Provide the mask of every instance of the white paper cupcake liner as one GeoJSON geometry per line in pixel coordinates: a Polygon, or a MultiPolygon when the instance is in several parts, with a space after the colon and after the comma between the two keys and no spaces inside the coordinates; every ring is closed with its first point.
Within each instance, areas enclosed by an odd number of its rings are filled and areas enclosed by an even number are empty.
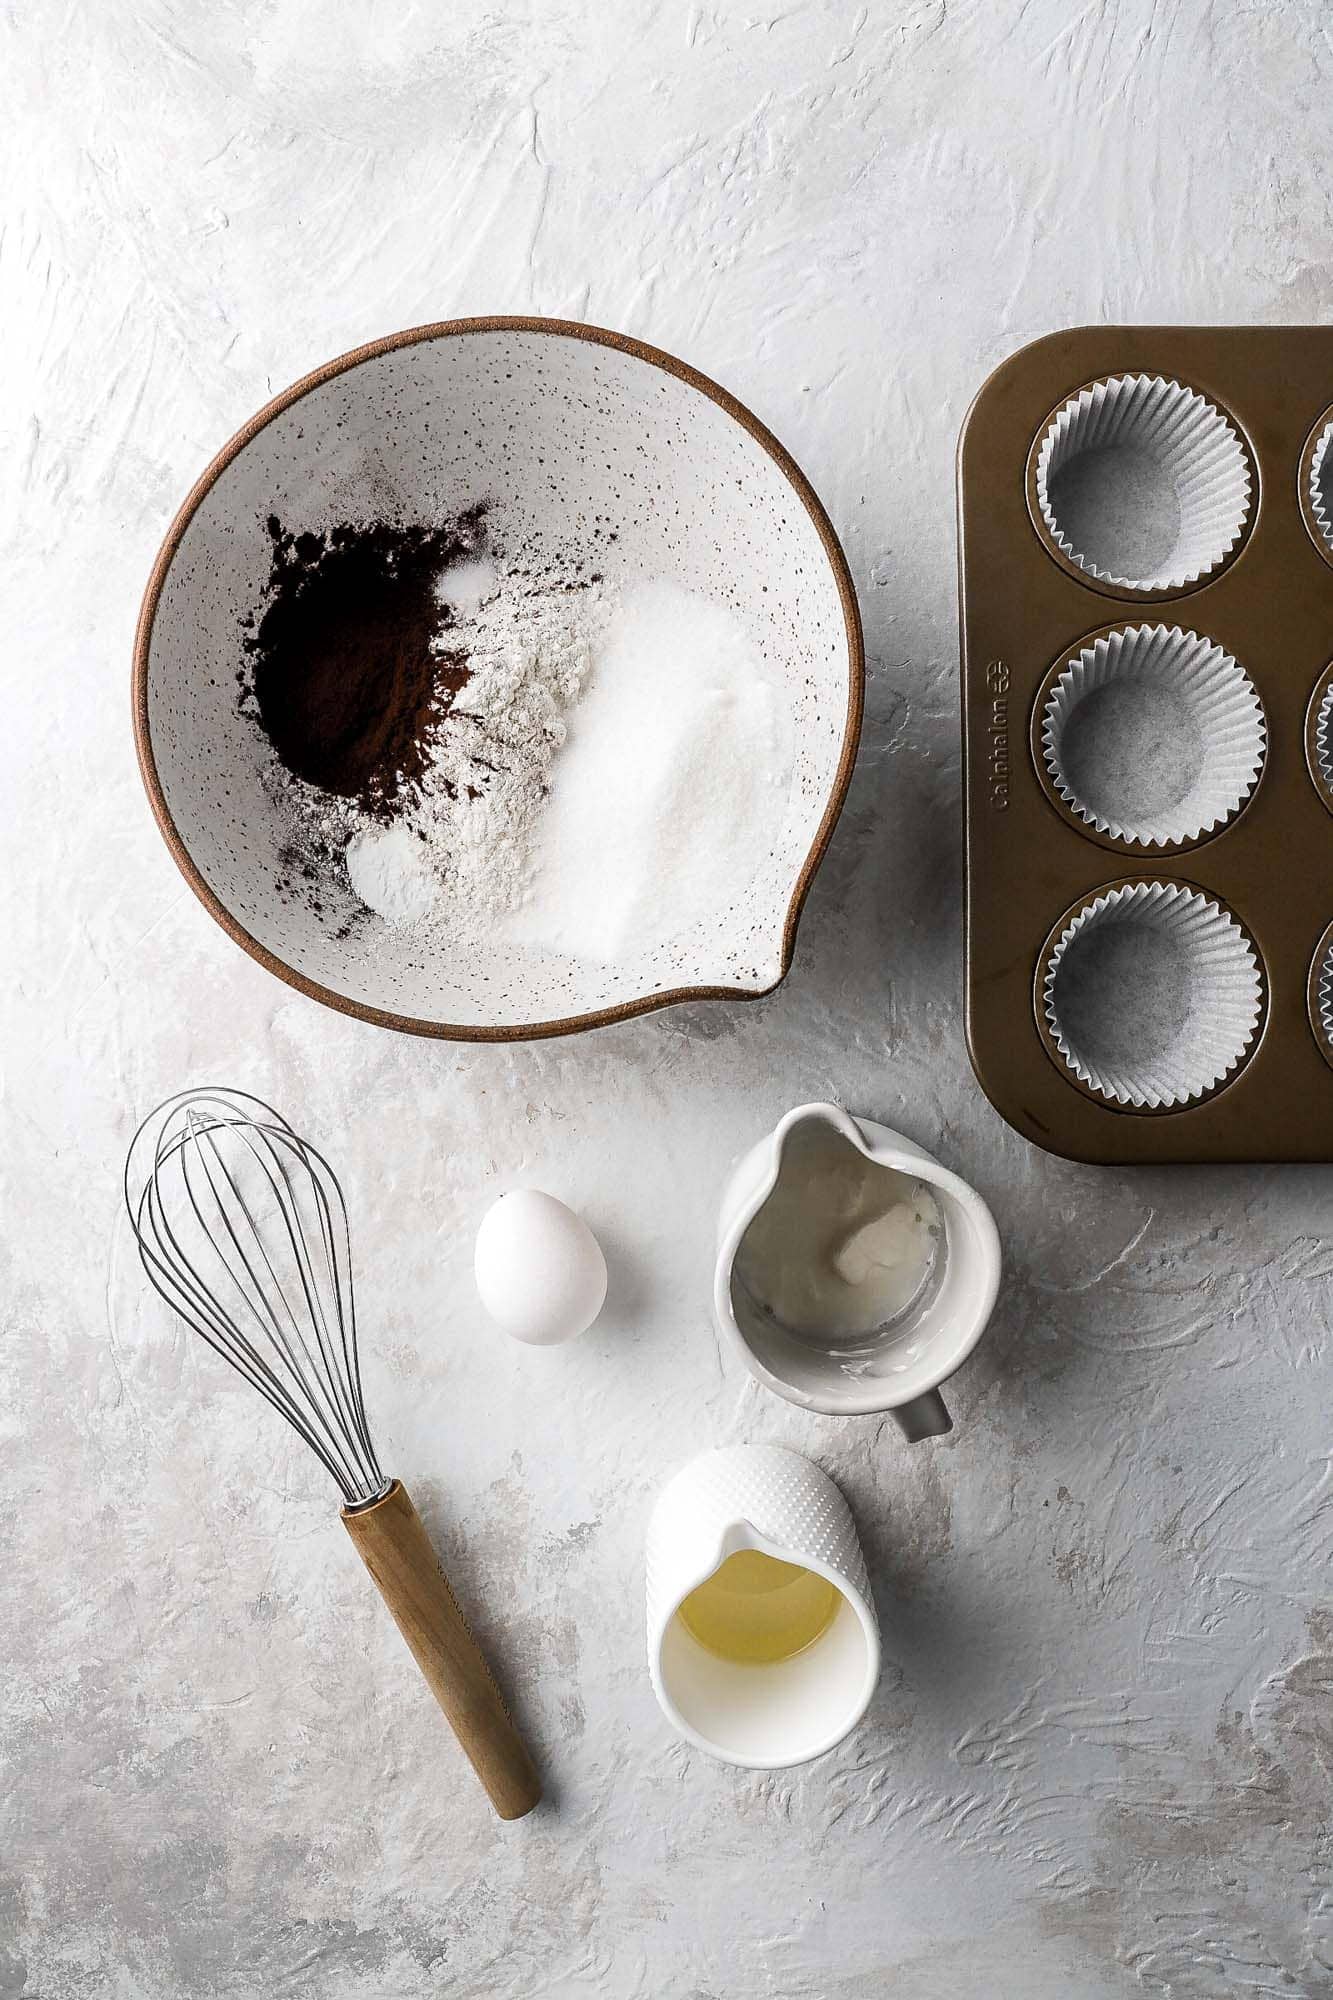
{"type": "Polygon", "coordinates": [[[1266,728],[1262,706],[1247,673],[1225,649],[1193,632],[1162,625],[1142,625],[1112,632],[1088,644],[1066,664],[1050,691],[1043,712],[1041,743],[1046,770],[1057,794],[1074,814],[1103,835],[1151,848],[1191,843],[1218,829],[1238,811],[1253,790],[1265,760],[1266,728]],[[1156,778],[1130,741],[1116,742],[1113,730],[1093,755],[1071,757],[1089,698],[1113,684],[1136,690],[1146,706],[1169,707],[1155,746],[1161,751],[1156,778]]]}
{"type": "Polygon", "coordinates": [[[1329,549],[1333,549],[1333,460],[1330,456],[1330,446],[1333,442],[1333,421],[1329,421],[1322,430],[1315,443],[1309,464],[1308,485],[1309,512],[1319,535],[1329,549]]]}
{"type": "Polygon", "coordinates": [[[1263,1006],[1263,987],[1257,954],[1240,926],[1217,902],[1179,884],[1145,881],[1118,886],[1091,899],[1068,921],[1047,957],[1042,987],[1045,1023],[1054,1047],[1078,1080],[1096,1095],[1120,1107],[1155,1110],[1185,1106],[1210,1092],[1238,1065],[1253,1042],[1263,1006]],[[1093,1014],[1066,1004],[1076,999],[1067,989],[1075,947],[1081,959],[1095,934],[1117,929],[1136,933],[1142,947],[1138,969],[1115,968],[1115,991],[1107,991],[1096,962],[1082,967],[1085,993],[1096,988],[1093,1014]],[[1168,983],[1175,989],[1167,1004],[1163,990],[1168,983]]]}
{"type": "Polygon", "coordinates": [[[1051,540],[1067,559],[1099,581],[1144,592],[1182,589],[1206,577],[1226,559],[1243,534],[1250,511],[1251,478],[1247,454],[1232,423],[1202,395],[1176,381],[1142,374],[1118,376],[1078,391],[1053,417],[1038,447],[1035,476],[1037,505],[1051,540]],[[1078,547],[1060,517],[1058,479],[1084,453],[1132,452],[1156,461],[1174,488],[1180,521],[1171,550],[1146,574],[1138,574],[1109,547],[1091,551],[1078,547]]]}
{"type": "Polygon", "coordinates": [[[1327,793],[1333,797],[1333,680],[1324,691],[1317,713],[1313,740],[1314,756],[1317,772],[1327,793]]]}
{"type": "Polygon", "coordinates": [[[1333,1060],[1333,938],[1321,946],[1320,958],[1314,983],[1313,999],[1316,1031],[1322,1034],[1324,1051],[1329,1060],[1333,1060]]]}

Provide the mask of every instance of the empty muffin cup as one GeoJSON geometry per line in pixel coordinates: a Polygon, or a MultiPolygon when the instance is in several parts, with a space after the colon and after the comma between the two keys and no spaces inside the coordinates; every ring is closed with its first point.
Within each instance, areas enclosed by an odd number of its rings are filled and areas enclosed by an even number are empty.
{"type": "Polygon", "coordinates": [[[1307,761],[1311,777],[1322,802],[1333,812],[1333,669],[1326,669],[1315,687],[1307,713],[1306,732],[1307,761]]]}
{"type": "Polygon", "coordinates": [[[1302,496],[1305,517],[1323,552],[1333,557],[1333,454],[1329,451],[1333,442],[1333,418],[1321,424],[1308,448],[1302,496]]]}
{"type": "Polygon", "coordinates": [[[1082,388],[1055,413],[1034,446],[1029,478],[1034,510],[1051,545],[1066,562],[1096,581],[1126,592],[1161,593],[1186,589],[1212,575],[1238,546],[1250,515],[1252,481],[1249,453],[1230,420],[1202,395],[1177,381],[1141,374],[1117,376],[1082,388]]]}
{"type": "Polygon", "coordinates": [[[1265,757],[1266,731],[1262,705],[1247,672],[1221,646],[1193,632],[1162,625],[1142,625],[1110,631],[1087,642],[1055,674],[1038,708],[1040,763],[1052,794],[1082,823],[1109,839],[1158,849],[1189,844],[1219,830],[1241,809],[1255,787],[1265,757]]]}
{"type": "Polygon", "coordinates": [[[1218,902],[1183,884],[1139,879],[1109,886],[1064,917],[1046,942],[1039,974],[1039,1014],[1046,1044],[1059,1064],[1090,1094],[1114,1106],[1143,1112],[1186,1107],[1216,1089],[1243,1061],[1253,1046],[1265,998],[1259,955],[1237,921],[1218,902]]]}
{"type": "Polygon", "coordinates": [[[1307,1000],[1310,1025],[1320,1052],[1328,1064],[1333,1068],[1333,924],[1329,925],[1321,937],[1312,958],[1309,975],[1307,1000]]]}

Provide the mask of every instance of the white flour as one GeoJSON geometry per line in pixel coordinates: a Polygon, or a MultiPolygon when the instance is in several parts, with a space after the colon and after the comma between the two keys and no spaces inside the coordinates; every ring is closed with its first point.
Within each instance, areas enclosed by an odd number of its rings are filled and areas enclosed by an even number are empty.
{"type": "Polygon", "coordinates": [[[536,591],[518,579],[500,580],[485,562],[467,562],[442,577],[437,595],[455,614],[435,644],[441,653],[466,655],[470,676],[436,735],[426,776],[390,825],[299,780],[283,776],[283,792],[299,823],[327,858],[344,854],[351,887],[366,906],[395,928],[445,935],[454,947],[467,949],[492,932],[496,919],[513,906],[523,892],[532,825],[543,803],[551,763],[565,735],[564,711],[578,698],[590,671],[594,646],[608,623],[613,600],[600,584],[578,589],[536,591]]]}
{"type": "Polygon", "coordinates": [[[437,640],[437,651],[466,656],[470,677],[438,731],[421,787],[388,826],[294,779],[284,789],[300,820],[326,855],[343,857],[354,894],[387,924],[442,949],[476,952],[503,938],[511,944],[606,960],[643,953],[675,937],[743,890],[766,854],[784,812],[793,761],[792,722],[784,700],[764,678],[745,630],[731,613],[667,580],[645,581],[618,592],[607,586],[538,591],[472,561],[443,576],[437,593],[454,615],[437,640]]]}

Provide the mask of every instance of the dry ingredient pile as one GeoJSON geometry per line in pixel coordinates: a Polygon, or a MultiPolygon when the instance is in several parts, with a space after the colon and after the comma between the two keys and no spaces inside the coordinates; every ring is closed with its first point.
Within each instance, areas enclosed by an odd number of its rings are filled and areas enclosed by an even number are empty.
{"type": "Polygon", "coordinates": [[[490,560],[484,511],[476,508],[435,529],[379,523],[294,535],[270,520],[273,559],[263,607],[247,635],[242,701],[272,746],[266,781],[290,824],[287,859],[314,890],[341,872],[363,908],[423,946],[475,953],[497,943],[608,961],[668,942],[742,890],[760,865],[782,821],[792,768],[792,720],[782,696],[765,678],[744,628],[729,611],[662,578],[615,588],[596,576],[553,584],[490,560]]]}

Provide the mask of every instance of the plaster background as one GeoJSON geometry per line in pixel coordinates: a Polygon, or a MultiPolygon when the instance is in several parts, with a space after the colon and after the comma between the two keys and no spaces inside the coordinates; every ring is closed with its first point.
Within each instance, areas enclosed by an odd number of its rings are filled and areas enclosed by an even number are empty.
{"type": "Polygon", "coordinates": [[[973,1084],[962,1041],[952,446],[969,398],[991,365],[1029,336],[1082,320],[1323,320],[1333,275],[1330,17],[1314,0],[892,5],[320,5],[317,0],[38,0],[3,12],[3,537],[4,1027],[0,1996],[41,1996],[770,1996],[770,2000],[1330,1993],[1333,1982],[1333,1856],[1326,1820],[1333,1753],[1327,1170],[1101,1171],[1046,1158],[1007,1130],[973,1084]],[[171,511],[210,452],[276,387],[363,338],[437,316],[500,310],[582,315],[672,348],[731,387],[777,430],[815,482],[849,551],[866,618],[870,706],[855,791],[809,904],[793,975],[769,1002],[678,1010],[583,1040],[504,1050],[403,1041],[324,1011],[269,978],[216,931],[175,873],[143,802],[129,740],[128,663],[138,596],[171,511]],[[315,1463],[144,1295],[117,1218],[119,1165],[136,1115],[185,1081],[228,1080],[270,1096],[334,1152],[352,1202],[370,1398],[384,1461],[410,1484],[500,1662],[550,1779],[551,1806],[507,1831],[490,1818],[355,1560],[315,1463]],[[716,1344],[706,1309],[715,1195],[731,1158],[792,1103],[823,1094],[905,1129],[979,1184],[997,1211],[1010,1266],[994,1331],[954,1387],[955,1435],[908,1451],[889,1425],[808,1417],[760,1394],[716,1344]],[[712,1765],[670,1741],[641,1659],[641,1542],[648,1504],[667,1471],[707,1442],[788,1441],[836,1475],[858,1514],[881,1608],[888,1666],[867,1726],[814,1767],[766,1778],[712,1765]],[[494,1194],[528,1180],[580,1205],[608,1247],[613,1294],[595,1334],[568,1351],[522,1352],[483,1330],[470,1283],[471,1229],[494,1194]]]}

